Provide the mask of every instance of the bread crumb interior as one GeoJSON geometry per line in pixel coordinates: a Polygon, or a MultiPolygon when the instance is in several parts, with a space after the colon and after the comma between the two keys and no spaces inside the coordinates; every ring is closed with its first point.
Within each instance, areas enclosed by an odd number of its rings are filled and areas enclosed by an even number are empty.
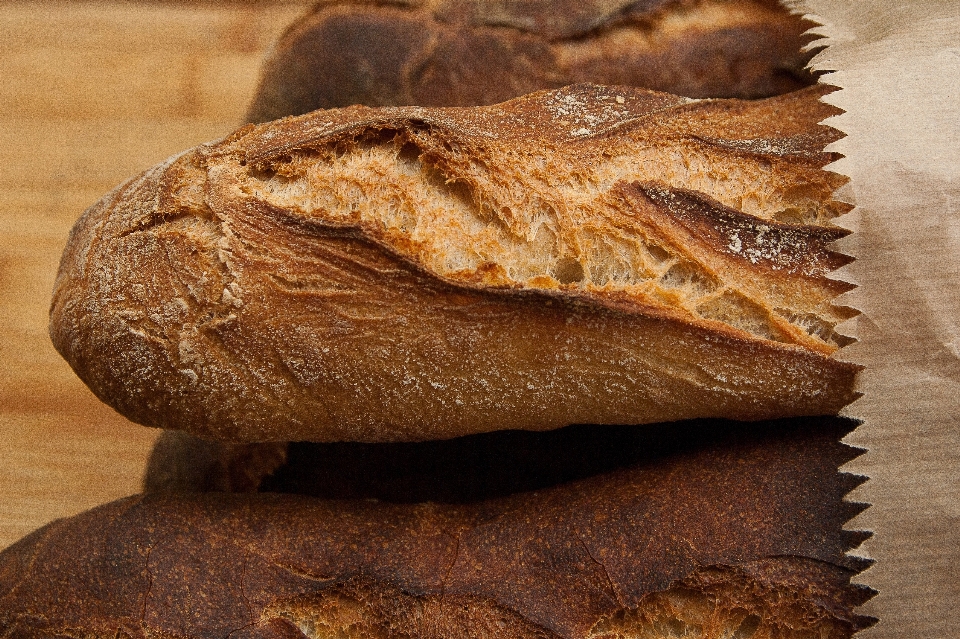
{"type": "Polygon", "coordinates": [[[632,216],[617,199],[616,189],[623,184],[653,180],[667,188],[694,191],[759,221],[799,220],[809,227],[825,227],[836,214],[821,188],[784,188],[798,180],[788,172],[809,171],[811,180],[825,172],[764,158],[744,159],[743,153],[707,154],[702,145],[683,140],[654,145],[635,140],[616,155],[575,161],[570,156],[532,148],[512,148],[470,157],[471,166],[452,168],[428,161],[420,143],[399,131],[391,138],[388,131],[380,142],[355,144],[331,154],[299,151],[265,169],[239,168],[248,194],[331,226],[355,226],[432,273],[449,281],[517,289],[578,290],[598,295],[625,294],[640,303],[678,312],[689,318],[721,323],[754,336],[830,353],[844,343],[832,327],[849,316],[829,303],[835,292],[814,290],[823,283],[786,281],[775,273],[768,283],[748,269],[732,267],[740,251],[739,238],[722,247],[685,246],[642,215],[632,216]],[[519,177],[496,167],[522,164],[526,168],[519,177]]]}

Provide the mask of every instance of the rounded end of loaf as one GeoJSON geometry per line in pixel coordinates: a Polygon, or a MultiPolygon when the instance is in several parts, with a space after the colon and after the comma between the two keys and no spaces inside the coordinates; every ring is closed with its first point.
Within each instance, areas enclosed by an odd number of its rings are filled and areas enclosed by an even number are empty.
{"type": "Polygon", "coordinates": [[[204,221],[195,217],[198,207],[202,208],[201,184],[170,191],[169,184],[182,172],[190,172],[197,152],[189,152],[173,157],[121,185],[88,209],[74,225],[62,256],[51,300],[49,334],[54,346],[96,396],[132,421],[156,427],[164,423],[153,415],[169,410],[183,417],[182,392],[164,376],[170,371],[158,364],[169,360],[170,348],[178,349],[155,330],[156,325],[173,314],[182,317],[189,311],[187,299],[170,296],[169,280],[162,278],[178,265],[196,269],[202,280],[217,287],[216,249],[204,221]],[[166,251],[161,238],[175,237],[180,232],[204,244],[204,255],[196,255],[188,245],[184,261],[166,251]],[[168,226],[170,213],[179,218],[182,228],[168,226]],[[173,233],[150,234],[158,226],[173,233]]]}

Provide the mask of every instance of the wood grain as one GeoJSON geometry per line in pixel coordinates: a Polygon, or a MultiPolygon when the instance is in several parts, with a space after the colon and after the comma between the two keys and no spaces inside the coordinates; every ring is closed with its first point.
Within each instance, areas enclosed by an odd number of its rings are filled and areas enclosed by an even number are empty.
{"type": "Polygon", "coordinates": [[[269,44],[310,2],[249,3],[7,2],[0,4],[0,105],[0,265],[0,450],[0,549],[46,522],[137,491],[146,456],[158,433],[127,421],[102,404],[86,389],[54,350],[47,335],[47,315],[52,284],[69,228],[84,209],[122,180],[185,148],[225,135],[238,125],[255,88],[261,60],[269,44]]]}

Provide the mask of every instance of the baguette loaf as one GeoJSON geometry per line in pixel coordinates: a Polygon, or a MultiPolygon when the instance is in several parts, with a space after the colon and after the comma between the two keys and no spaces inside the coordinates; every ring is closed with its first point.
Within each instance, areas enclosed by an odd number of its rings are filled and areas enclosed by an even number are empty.
{"type": "Polygon", "coordinates": [[[407,0],[403,2],[323,1],[284,34],[265,65],[262,80],[248,114],[249,121],[262,122],[319,109],[361,104],[369,106],[471,106],[492,104],[530,92],[580,82],[631,85],[692,97],[760,98],[795,90],[815,81],[803,68],[810,55],[802,53],[804,31],[812,25],[789,13],[774,0],[611,0],[587,2],[568,0],[526,0],[520,3],[497,0],[407,0]]]}
{"type": "Polygon", "coordinates": [[[696,101],[637,89],[584,85],[526,96],[494,107],[450,109],[352,107],[242,128],[228,138],[184,153],[124,184],[87,211],[72,231],[55,284],[50,332],[56,348],[97,395],[134,421],[227,441],[408,441],[444,438],[499,429],[547,430],[573,423],[649,423],[705,416],[750,420],[835,413],[853,398],[856,367],[829,357],[846,340],[832,327],[854,313],[830,302],[852,286],[827,276],[847,260],[827,247],[844,233],[830,222],[847,208],[830,197],[844,179],[821,169],[833,157],[822,150],[838,134],[817,122],[836,111],[820,102],[820,87],[760,102],[696,101]]]}
{"type": "Polygon", "coordinates": [[[434,638],[676,638],[837,639],[849,637],[869,621],[851,612],[871,594],[848,583],[858,566],[843,553],[862,536],[842,532],[841,524],[860,509],[840,500],[859,480],[836,469],[857,453],[836,440],[851,424],[808,420],[754,436],[714,437],[708,445],[673,439],[673,448],[615,471],[540,490],[464,503],[392,503],[368,499],[325,500],[293,495],[164,494],[129,498],[45,527],[0,554],[0,637],[237,637],[350,637],[355,639],[434,638]]]}

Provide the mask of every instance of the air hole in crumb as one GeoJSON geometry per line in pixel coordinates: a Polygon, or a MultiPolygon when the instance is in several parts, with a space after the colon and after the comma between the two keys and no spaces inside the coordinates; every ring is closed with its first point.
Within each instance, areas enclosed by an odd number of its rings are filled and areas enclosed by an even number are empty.
{"type": "Polygon", "coordinates": [[[466,182],[460,181],[449,181],[444,183],[444,186],[449,194],[460,202],[462,205],[470,207],[475,206],[474,197],[470,187],[466,182]]]}
{"type": "Polygon", "coordinates": [[[851,338],[845,338],[834,333],[834,325],[812,313],[802,313],[792,312],[788,309],[784,309],[776,308],[775,311],[791,323],[798,326],[811,336],[815,336],[828,343],[834,343],[841,346],[851,343],[848,341],[841,345],[844,340],[856,341],[851,338]]]}
{"type": "Polygon", "coordinates": [[[807,210],[803,210],[795,207],[790,207],[773,213],[772,218],[775,221],[788,224],[808,224],[816,220],[816,215],[807,210]]]}
{"type": "Polygon", "coordinates": [[[374,147],[386,145],[390,143],[396,143],[403,140],[404,136],[399,129],[389,128],[365,130],[361,132],[350,142],[345,141],[349,145],[367,149],[374,147]]]}
{"type": "Polygon", "coordinates": [[[761,621],[760,617],[756,615],[748,615],[743,621],[731,637],[731,639],[749,639],[754,636],[759,628],[761,621]]]}
{"type": "Polygon", "coordinates": [[[584,279],[585,275],[583,267],[579,261],[572,257],[567,257],[559,259],[552,269],[552,276],[562,284],[568,284],[580,282],[584,279]]]}
{"type": "Polygon", "coordinates": [[[774,341],[785,341],[785,337],[771,322],[769,314],[765,308],[739,293],[728,291],[718,297],[698,306],[696,310],[702,317],[723,322],[757,336],[774,341]]]}
{"type": "Polygon", "coordinates": [[[277,176],[277,172],[272,166],[255,166],[250,169],[248,173],[251,178],[262,181],[268,181],[275,178],[277,176]]]}
{"type": "Polygon", "coordinates": [[[783,195],[783,200],[787,205],[783,210],[774,214],[773,218],[779,221],[790,223],[815,223],[819,217],[818,210],[821,200],[820,189],[814,185],[805,184],[786,189],[783,195]]]}
{"type": "Polygon", "coordinates": [[[671,257],[670,253],[662,248],[656,245],[650,244],[646,244],[645,246],[647,250],[654,259],[659,262],[663,262],[667,260],[671,257]]]}
{"type": "Polygon", "coordinates": [[[694,264],[687,262],[678,262],[669,268],[660,278],[660,283],[667,288],[686,289],[694,296],[699,297],[717,290],[719,283],[712,277],[698,268],[694,264]]]}
{"type": "MultiPolygon", "coordinates": [[[[471,210],[479,216],[484,212],[477,206],[470,186],[467,182],[450,179],[436,167],[430,164],[424,163],[417,157],[418,168],[424,180],[432,186],[457,201],[459,205],[471,210]]],[[[416,153],[420,153],[419,148],[411,144],[415,148],[419,149],[416,153]]]]}
{"type": "Polygon", "coordinates": [[[400,161],[412,164],[418,164],[420,161],[420,157],[423,151],[416,145],[407,141],[399,150],[397,156],[400,161]]]}

